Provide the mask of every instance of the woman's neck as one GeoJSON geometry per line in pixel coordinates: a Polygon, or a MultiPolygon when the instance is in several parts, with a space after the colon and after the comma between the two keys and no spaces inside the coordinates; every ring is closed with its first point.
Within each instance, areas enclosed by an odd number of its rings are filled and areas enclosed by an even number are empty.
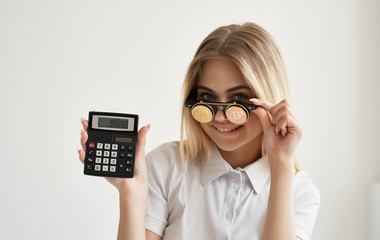
{"type": "Polygon", "coordinates": [[[263,135],[261,134],[252,141],[237,149],[232,151],[225,151],[219,148],[218,148],[220,153],[224,160],[228,162],[233,169],[234,167],[234,169],[238,167],[243,168],[254,162],[260,158],[262,157],[262,147],[263,135]]]}

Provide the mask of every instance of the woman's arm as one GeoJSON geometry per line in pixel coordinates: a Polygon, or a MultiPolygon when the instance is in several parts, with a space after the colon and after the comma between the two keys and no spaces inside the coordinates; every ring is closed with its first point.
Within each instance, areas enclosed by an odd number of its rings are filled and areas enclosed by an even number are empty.
{"type": "Polygon", "coordinates": [[[161,240],[161,237],[157,234],[146,229],[145,228],[145,216],[146,206],[147,192],[144,191],[134,195],[128,194],[124,194],[120,193],[119,197],[120,201],[120,214],[118,234],[117,240],[122,240],[131,239],[135,240],[142,239],[149,240],[161,240]]]}
{"type": "Polygon", "coordinates": [[[295,152],[302,135],[302,131],[297,120],[291,110],[290,106],[286,100],[281,101],[278,105],[274,105],[264,100],[250,99],[253,103],[259,106],[255,111],[256,115],[260,118],[264,133],[264,145],[270,165],[271,177],[271,184],[266,219],[261,240],[289,240],[300,239],[295,235],[294,216],[293,184],[296,173],[293,160],[295,156],[295,152]],[[268,112],[272,115],[272,121],[270,118],[268,112]]]}
{"type": "Polygon", "coordinates": [[[145,218],[146,200],[146,196],[142,196],[138,197],[137,195],[133,196],[123,195],[121,192],[119,196],[120,204],[120,217],[119,222],[118,235],[117,239],[120,240],[134,239],[138,240],[142,240],[149,239],[145,237],[145,218]]]}
{"type": "Polygon", "coordinates": [[[279,174],[271,175],[271,184],[268,205],[266,219],[262,236],[262,240],[275,240],[285,239],[283,240],[295,239],[294,222],[294,212],[293,189],[294,172],[290,169],[277,169],[280,170],[279,174]]]}
{"type": "MultiPolygon", "coordinates": [[[[134,174],[134,178],[106,178],[112,185],[116,187],[119,192],[120,208],[120,214],[118,234],[118,240],[160,240],[161,238],[157,235],[145,229],[145,214],[148,191],[147,169],[145,159],[145,149],[146,135],[150,127],[149,125],[141,128],[138,133],[135,161],[134,174]]],[[[88,121],[82,119],[81,122],[83,126],[83,130],[81,133],[81,139],[82,149],[78,151],[79,157],[82,163],[84,163],[86,144],[88,137],[87,133],[88,121]]]]}

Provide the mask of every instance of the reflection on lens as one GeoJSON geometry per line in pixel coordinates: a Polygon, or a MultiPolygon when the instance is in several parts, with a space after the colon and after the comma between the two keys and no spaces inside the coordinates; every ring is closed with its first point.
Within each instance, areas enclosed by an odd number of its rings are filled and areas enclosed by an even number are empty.
{"type": "Polygon", "coordinates": [[[198,121],[202,123],[207,123],[212,121],[213,119],[213,115],[211,109],[206,106],[202,105],[196,105],[192,110],[192,114],[194,118],[198,121]]]}
{"type": "Polygon", "coordinates": [[[226,111],[226,115],[229,121],[235,124],[240,124],[244,123],[247,119],[247,114],[245,110],[241,107],[237,106],[230,106],[226,111]]]}

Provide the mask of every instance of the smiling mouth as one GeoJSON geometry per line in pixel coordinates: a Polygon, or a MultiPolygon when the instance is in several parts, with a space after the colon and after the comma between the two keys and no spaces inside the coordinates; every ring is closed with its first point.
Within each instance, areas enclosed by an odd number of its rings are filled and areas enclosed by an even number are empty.
{"type": "Polygon", "coordinates": [[[219,132],[224,133],[228,132],[232,132],[242,127],[242,125],[240,126],[238,126],[234,128],[221,128],[213,127],[219,132]]]}

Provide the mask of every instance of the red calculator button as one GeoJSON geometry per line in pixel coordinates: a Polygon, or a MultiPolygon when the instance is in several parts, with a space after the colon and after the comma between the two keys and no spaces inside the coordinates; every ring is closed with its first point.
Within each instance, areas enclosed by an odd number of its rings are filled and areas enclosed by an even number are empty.
{"type": "Polygon", "coordinates": [[[95,148],[95,143],[91,143],[93,142],[89,143],[89,148],[95,148]]]}

